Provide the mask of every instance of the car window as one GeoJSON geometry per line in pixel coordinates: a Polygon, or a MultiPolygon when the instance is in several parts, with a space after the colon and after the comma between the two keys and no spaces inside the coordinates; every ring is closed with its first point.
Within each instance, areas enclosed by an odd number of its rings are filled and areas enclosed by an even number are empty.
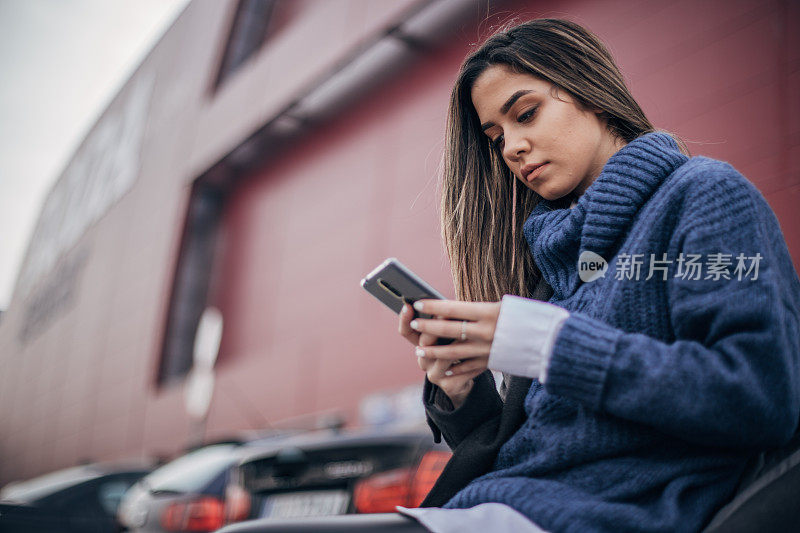
{"type": "Polygon", "coordinates": [[[234,463],[236,458],[234,451],[237,447],[233,445],[216,445],[200,449],[183,456],[154,471],[143,479],[142,484],[149,490],[153,492],[160,491],[195,492],[200,490],[211,481],[223,470],[234,463]]]}
{"type": "Polygon", "coordinates": [[[79,466],[54,472],[26,481],[9,484],[0,491],[0,500],[22,503],[33,503],[40,499],[55,493],[67,487],[75,485],[95,478],[99,475],[83,466],[79,466]]]}
{"type": "Polygon", "coordinates": [[[123,496],[136,479],[117,479],[101,483],[98,487],[98,499],[102,508],[110,516],[115,516],[120,503],[123,496]]]}

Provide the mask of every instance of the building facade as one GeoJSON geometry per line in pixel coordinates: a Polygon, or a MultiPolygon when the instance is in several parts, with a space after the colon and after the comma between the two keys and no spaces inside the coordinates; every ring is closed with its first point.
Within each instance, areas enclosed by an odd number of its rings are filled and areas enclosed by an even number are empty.
{"type": "Polygon", "coordinates": [[[800,8],[790,0],[693,2],[405,0],[317,0],[233,1],[195,0],[176,20],[100,117],[47,197],[8,309],[0,322],[0,484],[84,461],[177,453],[191,441],[195,427],[186,411],[184,398],[199,315],[210,305],[221,311],[224,323],[211,404],[203,431],[206,439],[243,429],[287,425],[334,413],[358,424],[358,408],[367,397],[420,383],[421,376],[410,346],[396,334],[396,317],[358,287],[360,279],[386,257],[398,257],[450,298],[454,295],[449,265],[439,237],[437,182],[449,92],[462,58],[493,26],[512,17],[562,16],[588,26],[608,44],[636,97],[654,124],[683,137],[692,153],[728,160],[760,189],[777,215],[796,266],[800,259],[800,8]]]}

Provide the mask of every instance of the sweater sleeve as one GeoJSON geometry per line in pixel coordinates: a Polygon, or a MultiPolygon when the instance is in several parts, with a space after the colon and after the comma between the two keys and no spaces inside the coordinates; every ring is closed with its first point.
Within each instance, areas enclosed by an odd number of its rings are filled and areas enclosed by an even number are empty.
{"type": "Polygon", "coordinates": [[[666,282],[670,321],[676,339],[668,344],[643,334],[622,331],[580,312],[570,313],[556,339],[545,385],[549,392],[570,397],[594,409],[653,426],[664,432],[698,444],[739,448],[780,446],[788,441],[797,428],[800,411],[800,284],[777,220],[759,191],[726,163],[726,171],[702,182],[701,189],[689,195],[672,239],[677,250],[686,254],[702,254],[704,260],[719,253],[732,260],[730,279],[715,279],[704,270],[701,279],[686,279],[672,273],[666,282]],[[747,277],[733,272],[740,253],[749,258],[761,255],[757,277],[752,270],[747,277]]]}
{"type": "Polygon", "coordinates": [[[494,379],[488,370],[475,378],[473,387],[462,405],[455,409],[447,396],[435,385],[426,379],[423,391],[423,402],[425,407],[427,421],[433,432],[435,441],[440,443],[440,436],[444,437],[445,441],[453,451],[465,437],[486,421],[501,414],[503,403],[496,389],[494,379]]]}

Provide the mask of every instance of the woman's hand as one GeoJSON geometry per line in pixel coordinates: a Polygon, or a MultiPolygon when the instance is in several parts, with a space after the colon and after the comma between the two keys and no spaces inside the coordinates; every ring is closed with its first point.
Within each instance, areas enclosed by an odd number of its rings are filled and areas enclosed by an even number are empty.
{"type": "Polygon", "coordinates": [[[474,378],[486,370],[501,303],[467,302],[448,300],[421,300],[415,303],[417,310],[436,316],[430,320],[418,318],[412,321],[413,312],[407,303],[401,311],[399,333],[415,346],[420,368],[426,372],[429,381],[442,389],[456,407],[461,405],[471,390],[474,378]],[[446,345],[434,345],[439,337],[455,339],[453,343],[446,345]]]}

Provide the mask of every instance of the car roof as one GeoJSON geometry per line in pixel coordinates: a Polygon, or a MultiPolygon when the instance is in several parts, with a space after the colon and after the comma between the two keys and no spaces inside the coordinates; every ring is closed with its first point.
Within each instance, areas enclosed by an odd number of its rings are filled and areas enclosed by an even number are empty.
{"type": "Polygon", "coordinates": [[[257,430],[244,430],[229,434],[221,434],[207,439],[201,444],[186,449],[185,454],[209,446],[220,445],[251,446],[280,440],[284,438],[302,433],[308,432],[310,430],[298,429],[277,430],[273,429],[257,430]]]}
{"type": "Polygon", "coordinates": [[[9,501],[21,503],[30,503],[64,489],[108,475],[126,473],[139,473],[144,474],[152,470],[155,462],[147,460],[142,461],[134,460],[121,462],[102,462],[76,466],[51,472],[28,480],[13,482],[5,486],[0,492],[0,501],[9,501]]]}
{"type": "Polygon", "coordinates": [[[217,437],[206,441],[201,445],[193,446],[149,474],[138,483],[150,491],[192,492],[201,490],[206,484],[211,482],[221,473],[238,463],[243,455],[252,449],[261,449],[265,446],[274,447],[296,434],[300,430],[256,430],[240,432],[226,437],[217,437]]]}
{"type": "Polygon", "coordinates": [[[271,457],[283,450],[289,448],[300,448],[306,451],[326,449],[335,447],[369,445],[394,444],[401,442],[411,443],[427,439],[434,440],[428,427],[415,424],[410,426],[366,427],[340,431],[316,431],[304,433],[261,446],[254,446],[249,449],[242,448],[239,454],[241,458],[240,464],[271,457]]]}

